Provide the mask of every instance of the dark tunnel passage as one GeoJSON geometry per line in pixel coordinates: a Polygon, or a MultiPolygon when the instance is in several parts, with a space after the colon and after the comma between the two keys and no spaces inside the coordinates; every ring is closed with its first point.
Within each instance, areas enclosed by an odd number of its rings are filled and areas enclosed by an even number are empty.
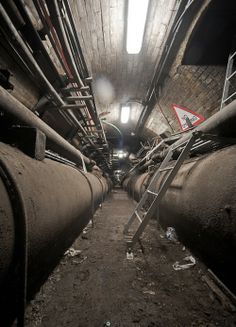
{"type": "Polygon", "coordinates": [[[236,75],[235,64],[236,2],[231,0],[29,0],[0,1],[0,293],[0,327],[68,326],[72,327],[121,326],[234,326],[236,322],[235,250],[236,246],[236,147],[236,75]]]}

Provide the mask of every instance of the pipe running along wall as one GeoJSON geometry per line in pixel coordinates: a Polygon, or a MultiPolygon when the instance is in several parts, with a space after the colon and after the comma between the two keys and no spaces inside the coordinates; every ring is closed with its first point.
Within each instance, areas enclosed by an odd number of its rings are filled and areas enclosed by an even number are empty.
{"type": "MultiPolygon", "coordinates": [[[[181,241],[189,247],[195,254],[199,256],[236,292],[235,272],[236,274],[236,260],[235,256],[236,244],[236,144],[217,151],[200,157],[196,157],[185,161],[173,181],[162,200],[159,211],[159,221],[162,227],[166,227],[171,226],[175,228],[181,241]]],[[[146,173],[127,177],[123,182],[123,186],[132,197],[137,201],[139,201],[150,180],[150,174],[146,173]]],[[[157,192],[166,174],[163,172],[156,186],[157,192]]]]}
{"type": "Polygon", "coordinates": [[[22,260],[28,260],[27,299],[31,297],[45,280],[59,261],[66,249],[70,246],[92,217],[93,213],[105,197],[111,187],[111,182],[102,177],[89,173],[85,173],[75,168],[48,159],[38,161],[29,157],[16,148],[0,143],[0,242],[1,246],[0,261],[0,301],[1,308],[0,325],[8,326],[8,318],[16,313],[18,304],[14,302],[15,296],[19,294],[18,282],[21,276],[22,260]],[[27,259],[23,256],[22,251],[25,247],[28,252],[27,259]]]}
{"type": "Polygon", "coordinates": [[[0,111],[6,115],[14,121],[17,119],[17,123],[24,125],[37,128],[41,131],[46,135],[46,147],[62,155],[66,158],[74,162],[78,165],[81,165],[82,157],[86,164],[95,164],[88,157],[84,156],[81,152],[68,142],[49,126],[45,123],[32,112],[16,99],[12,96],[7,91],[0,87],[0,111]]]}

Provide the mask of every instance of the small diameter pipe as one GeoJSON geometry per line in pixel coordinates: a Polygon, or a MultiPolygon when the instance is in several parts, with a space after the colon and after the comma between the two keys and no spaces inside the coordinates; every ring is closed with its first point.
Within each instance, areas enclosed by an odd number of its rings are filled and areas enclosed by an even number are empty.
{"type": "Polygon", "coordinates": [[[11,38],[14,38],[14,42],[18,43],[17,44],[22,50],[24,54],[28,59],[30,63],[34,69],[38,74],[45,85],[49,91],[49,92],[58,105],[62,106],[63,104],[64,106],[64,102],[56,91],[47,79],[39,66],[32,55],[30,51],[27,47],[17,31],[11,21],[1,3],[0,4],[0,15],[7,25],[8,29],[11,34],[11,38]]]}
{"type": "MultiPolygon", "coordinates": [[[[66,105],[64,101],[62,100],[60,96],[53,87],[47,79],[43,72],[37,63],[21,37],[15,28],[11,21],[2,5],[0,3],[0,14],[5,21],[6,25],[7,25],[8,29],[14,38],[14,40],[21,49],[24,54],[29,61],[30,64],[39,76],[42,81],[43,81],[49,92],[53,98],[61,108],[64,108],[66,105]]],[[[67,111],[70,117],[81,130],[81,125],[74,114],[71,110],[67,111]]],[[[60,113],[64,116],[67,116],[67,113],[63,113],[60,109],[60,113]]],[[[70,109],[70,105],[68,105],[67,109],[70,109]]]]}

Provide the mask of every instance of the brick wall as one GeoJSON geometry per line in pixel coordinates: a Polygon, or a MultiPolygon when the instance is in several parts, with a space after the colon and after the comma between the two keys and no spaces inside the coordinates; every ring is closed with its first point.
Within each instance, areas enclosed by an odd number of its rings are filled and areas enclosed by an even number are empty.
{"type": "Polygon", "coordinates": [[[12,95],[23,104],[31,110],[38,101],[39,96],[39,92],[36,86],[33,82],[32,84],[32,79],[28,78],[28,77],[24,70],[21,69],[16,63],[8,54],[4,48],[0,45],[0,68],[8,70],[11,74],[10,78],[10,82],[14,87],[13,91],[10,91],[11,95],[12,95]]]}
{"type": "Polygon", "coordinates": [[[161,125],[165,124],[166,128],[172,132],[181,130],[178,123],[172,108],[172,104],[174,103],[203,115],[206,119],[219,110],[222,93],[225,74],[225,67],[217,66],[191,66],[181,65],[172,69],[169,76],[166,79],[164,85],[160,91],[160,95],[157,103],[147,123],[147,128],[158,133],[160,122],[161,125]],[[164,112],[164,117],[160,114],[164,112]]]}

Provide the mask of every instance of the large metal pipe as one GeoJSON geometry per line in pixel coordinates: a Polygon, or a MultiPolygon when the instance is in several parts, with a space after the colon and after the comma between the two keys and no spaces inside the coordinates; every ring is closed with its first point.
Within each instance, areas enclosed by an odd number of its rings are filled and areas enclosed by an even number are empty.
{"type": "MultiPolygon", "coordinates": [[[[219,111],[205,121],[200,125],[196,126],[195,129],[203,133],[216,135],[220,137],[225,137],[236,138],[236,131],[235,127],[236,123],[236,100],[234,100],[221,111],[219,111]]],[[[144,172],[148,167],[152,165],[156,162],[162,161],[166,155],[168,150],[164,150],[160,148],[162,151],[156,150],[155,152],[152,148],[152,153],[147,155],[139,161],[139,163],[130,170],[125,178],[129,176],[129,174],[139,171],[140,172],[144,172]]],[[[176,146],[181,144],[186,141],[191,137],[193,130],[189,131],[191,132],[186,133],[177,141],[175,143],[176,146]]],[[[173,142],[173,136],[165,140],[168,145],[168,140],[172,139],[171,145],[173,142]]]]}
{"type": "MultiPolygon", "coordinates": [[[[14,303],[14,296],[19,293],[17,281],[21,277],[20,268],[24,259],[22,249],[28,249],[27,259],[28,263],[27,298],[31,297],[53,269],[65,251],[73,242],[92,217],[93,211],[97,209],[108,189],[104,188],[97,176],[90,173],[85,174],[76,168],[47,159],[38,161],[29,157],[16,148],[0,143],[0,242],[1,246],[0,261],[0,301],[1,309],[0,326],[8,326],[8,319],[13,317],[16,313],[18,303],[14,303]]],[[[105,186],[105,179],[102,180],[105,186]]]]}
{"type": "MultiPolygon", "coordinates": [[[[71,121],[77,125],[81,131],[82,127],[72,110],[68,109],[65,113],[62,109],[67,107],[66,103],[63,100],[48,80],[44,73],[41,69],[38,64],[21,37],[16,29],[12,23],[3,6],[0,3],[0,15],[3,19],[6,25],[8,31],[11,36],[12,34],[12,39],[14,40],[19,51],[22,55],[33,72],[34,72],[35,76],[38,76],[40,81],[42,81],[43,85],[45,86],[49,93],[52,97],[57,105],[59,105],[59,111],[62,116],[67,120],[73,120],[71,121]]],[[[96,146],[90,141],[94,147],[96,146]]]]}
{"type": "Polygon", "coordinates": [[[60,154],[66,158],[74,162],[80,166],[82,162],[82,157],[86,164],[91,164],[92,162],[89,158],[85,157],[82,153],[69,143],[56,132],[16,99],[12,96],[5,90],[0,86],[0,111],[10,116],[14,120],[18,119],[18,123],[28,126],[37,128],[43,132],[46,136],[47,147],[55,152],[60,154]]]}
{"type": "MultiPolygon", "coordinates": [[[[235,256],[236,246],[236,166],[235,162],[236,154],[236,146],[234,145],[206,155],[185,161],[166,193],[161,202],[159,213],[159,221],[163,227],[171,226],[175,228],[179,237],[185,244],[191,248],[193,252],[202,257],[209,266],[217,272],[226,283],[227,283],[236,291],[235,275],[236,271],[236,260],[235,256]]],[[[146,179],[146,173],[135,177],[128,177],[124,182],[125,185],[129,184],[131,186],[130,195],[139,201],[144,189],[143,185],[146,179]],[[128,180],[133,178],[133,184],[128,180]]],[[[156,187],[157,192],[164,178],[166,173],[162,173],[161,177],[156,187]]]]}

